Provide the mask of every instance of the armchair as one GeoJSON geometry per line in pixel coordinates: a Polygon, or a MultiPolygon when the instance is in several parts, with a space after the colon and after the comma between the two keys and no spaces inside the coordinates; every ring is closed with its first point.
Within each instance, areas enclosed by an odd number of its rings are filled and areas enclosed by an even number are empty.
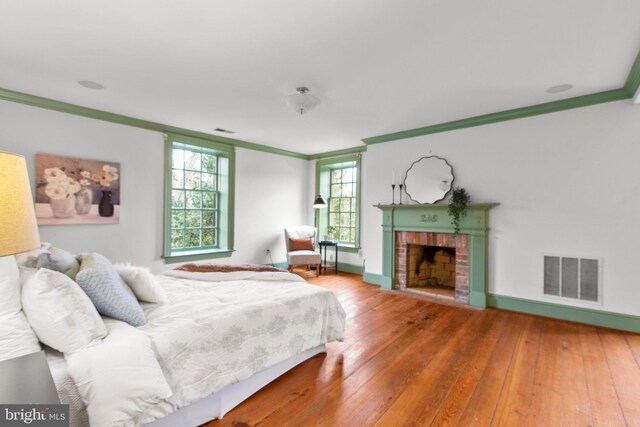
{"type": "Polygon", "coordinates": [[[309,226],[298,226],[285,228],[285,240],[287,251],[288,270],[291,271],[294,266],[301,265],[316,265],[316,275],[319,276],[321,259],[319,252],[315,252],[315,244],[317,228],[309,226]],[[311,239],[314,250],[291,250],[290,239],[311,239]]]}

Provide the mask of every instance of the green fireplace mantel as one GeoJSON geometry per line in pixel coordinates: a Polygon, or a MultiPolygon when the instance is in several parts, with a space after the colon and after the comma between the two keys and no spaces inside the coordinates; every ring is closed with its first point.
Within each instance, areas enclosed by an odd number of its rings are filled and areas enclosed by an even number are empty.
{"type": "MultiPolygon", "coordinates": [[[[383,211],[383,259],[381,285],[387,289],[395,289],[395,231],[407,231],[445,233],[454,233],[454,228],[447,210],[448,204],[419,204],[397,205],[373,205],[383,211]]],[[[487,267],[487,255],[488,211],[498,203],[478,203],[469,205],[467,215],[461,222],[460,233],[469,235],[469,304],[478,307],[486,307],[487,303],[486,275],[487,267]]]]}

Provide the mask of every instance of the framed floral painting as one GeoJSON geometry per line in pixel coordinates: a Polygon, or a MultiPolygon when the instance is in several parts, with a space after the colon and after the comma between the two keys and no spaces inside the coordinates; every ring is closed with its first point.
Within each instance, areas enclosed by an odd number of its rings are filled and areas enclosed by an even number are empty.
{"type": "Polygon", "coordinates": [[[74,224],[118,224],[120,219],[120,164],[116,162],[100,161],[58,156],[38,153],[35,157],[35,207],[38,224],[45,225],[74,224]]]}

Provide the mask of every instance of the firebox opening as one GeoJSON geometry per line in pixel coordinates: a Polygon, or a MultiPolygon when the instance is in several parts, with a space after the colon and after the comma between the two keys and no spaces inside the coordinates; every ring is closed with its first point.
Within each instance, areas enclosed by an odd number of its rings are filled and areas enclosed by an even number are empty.
{"type": "Polygon", "coordinates": [[[440,296],[449,297],[453,300],[455,293],[456,271],[456,248],[418,245],[408,245],[408,253],[409,257],[407,265],[407,289],[429,293],[434,293],[440,296]]]}

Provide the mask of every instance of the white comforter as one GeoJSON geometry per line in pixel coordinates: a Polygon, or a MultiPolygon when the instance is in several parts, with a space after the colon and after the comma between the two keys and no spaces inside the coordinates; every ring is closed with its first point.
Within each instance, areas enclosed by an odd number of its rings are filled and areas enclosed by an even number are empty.
{"type": "MultiPolygon", "coordinates": [[[[173,395],[167,399],[172,411],[195,402],[229,385],[309,349],[344,337],[345,313],[333,293],[325,289],[308,284],[296,275],[285,273],[194,273],[171,271],[157,277],[166,291],[170,303],[161,305],[143,303],[147,324],[137,329],[149,338],[164,376],[159,382],[167,381],[173,395]]],[[[132,419],[134,424],[140,420],[148,422],[167,412],[156,409],[142,415],[136,414],[132,419]]],[[[90,395],[79,388],[86,407],[92,408],[92,400],[99,399],[100,390],[92,389],[90,395]]],[[[129,379],[114,376],[113,385],[101,384],[107,389],[129,379]]],[[[80,377],[71,369],[80,369],[68,363],[72,377],[80,377]]],[[[85,360],[97,360],[92,356],[86,355],[85,360]]],[[[85,369],[83,376],[91,372],[85,369]]]]}

